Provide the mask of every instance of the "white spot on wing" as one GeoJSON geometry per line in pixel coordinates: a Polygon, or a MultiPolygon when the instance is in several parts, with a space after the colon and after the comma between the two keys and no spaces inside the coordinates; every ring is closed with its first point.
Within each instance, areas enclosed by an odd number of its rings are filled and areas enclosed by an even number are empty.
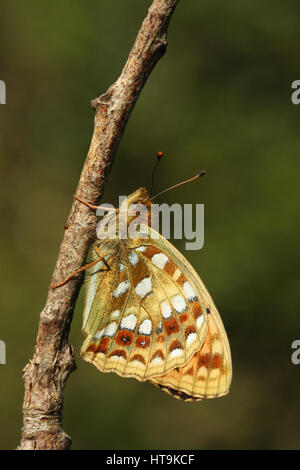
{"type": "Polygon", "coordinates": [[[128,291],[130,286],[130,284],[128,280],[121,282],[113,292],[113,296],[116,298],[120,297],[122,295],[128,291]]]}
{"type": "Polygon", "coordinates": [[[166,255],[162,253],[157,253],[159,254],[154,254],[152,258],[151,259],[152,263],[156,266],[161,269],[165,269],[164,268],[166,264],[169,260],[169,259],[166,255]]]}
{"type": "Polygon", "coordinates": [[[158,356],[154,358],[151,362],[151,364],[155,364],[158,365],[163,363],[163,361],[161,357],[158,356]]]}
{"type": "Polygon", "coordinates": [[[179,295],[177,295],[171,299],[172,304],[176,312],[180,314],[181,313],[182,313],[186,310],[187,306],[185,301],[183,297],[179,295]]]}
{"type": "Polygon", "coordinates": [[[195,342],[197,338],[197,334],[195,333],[190,333],[187,338],[186,341],[186,345],[188,346],[194,342],[194,340],[195,342]]]}
{"type": "Polygon", "coordinates": [[[120,326],[120,329],[128,329],[132,331],[134,331],[135,327],[136,327],[137,319],[135,315],[134,314],[130,314],[122,319],[120,326]]]}
{"type": "Polygon", "coordinates": [[[132,252],[129,255],[129,261],[131,265],[135,267],[139,261],[139,258],[137,254],[138,253],[132,252]]]}
{"type": "Polygon", "coordinates": [[[136,293],[142,298],[143,298],[152,291],[152,288],[151,277],[147,277],[140,281],[135,288],[136,293]]]}
{"type": "Polygon", "coordinates": [[[116,333],[117,327],[117,323],[115,322],[111,322],[113,323],[109,323],[106,327],[103,334],[106,336],[111,337],[116,333]]]}
{"type": "Polygon", "coordinates": [[[121,356],[117,355],[115,355],[111,356],[108,360],[114,362],[124,362],[125,360],[125,358],[124,357],[120,355],[121,356]]]}
{"type": "Polygon", "coordinates": [[[183,355],[183,349],[179,348],[177,348],[173,350],[172,351],[170,354],[171,357],[179,357],[183,355]]]}
{"type": "Polygon", "coordinates": [[[121,272],[124,271],[125,268],[123,263],[120,263],[120,270],[121,272]]]}
{"type": "Polygon", "coordinates": [[[139,368],[139,367],[141,368],[145,368],[146,366],[145,364],[138,360],[132,360],[134,361],[130,361],[130,364],[139,368]]]}
{"type": "Polygon", "coordinates": [[[136,251],[143,252],[145,251],[147,247],[145,246],[139,246],[141,247],[137,247],[136,250],[136,251]]]}
{"type": "Polygon", "coordinates": [[[189,301],[195,301],[197,300],[197,296],[193,288],[190,283],[186,281],[185,283],[184,281],[183,287],[184,293],[188,300],[189,301]]]}
{"type": "Polygon", "coordinates": [[[170,306],[167,302],[163,301],[162,303],[161,301],[161,306],[162,314],[163,318],[168,319],[172,314],[172,310],[170,306]]]}
{"type": "Polygon", "coordinates": [[[202,315],[198,317],[196,323],[198,329],[200,329],[204,320],[203,315],[202,315]]]}
{"type": "Polygon", "coordinates": [[[120,315],[120,310],[116,310],[112,312],[110,316],[111,319],[114,320],[118,319],[120,315]]]}
{"type": "Polygon", "coordinates": [[[94,336],[94,341],[98,341],[103,335],[104,329],[97,331],[95,335],[94,336]]]}
{"type": "Polygon", "coordinates": [[[146,335],[150,335],[152,331],[152,323],[150,319],[145,319],[140,325],[138,330],[139,334],[146,335]]]}

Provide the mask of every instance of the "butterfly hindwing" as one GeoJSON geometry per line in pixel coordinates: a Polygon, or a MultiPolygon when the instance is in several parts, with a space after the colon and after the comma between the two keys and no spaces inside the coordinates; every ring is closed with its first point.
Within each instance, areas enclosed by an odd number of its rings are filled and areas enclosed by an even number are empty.
{"type": "MultiPolygon", "coordinates": [[[[184,366],[174,368],[169,373],[151,378],[151,382],[158,386],[163,390],[175,397],[187,401],[197,401],[207,398],[212,398],[222,396],[227,394],[230,387],[232,376],[232,369],[230,348],[227,336],[222,320],[214,303],[204,284],[192,267],[176,248],[161,236],[156,234],[156,239],[153,243],[158,247],[163,246],[164,252],[168,254],[170,259],[177,259],[177,265],[183,268],[180,276],[176,275],[177,281],[181,286],[189,285],[192,281],[196,287],[197,296],[201,301],[201,305],[204,311],[207,315],[208,326],[206,331],[205,338],[200,348],[184,366]]],[[[145,234],[154,231],[148,227],[144,227],[145,234]]],[[[170,270],[170,274],[174,273],[174,268],[170,270]]],[[[146,238],[145,244],[149,243],[146,238]]],[[[187,291],[191,291],[188,287],[187,291]]]]}
{"type": "Polygon", "coordinates": [[[198,401],[207,398],[213,398],[222,396],[228,394],[232,376],[232,370],[230,350],[228,340],[219,315],[214,305],[211,308],[207,307],[208,315],[208,328],[204,343],[201,348],[186,365],[163,376],[158,376],[150,380],[160,388],[176,398],[186,401],[198,401]]]}
{"type": "MultiPolygon", "coordinates": [[[[104,309],[106,314],[98,315],[99,321],[98,326],[94,323],[83,346],[82,351],[84,359],[94,363],[103,372],[114,371],[123,376],[134,377],[142,381],[165,373],[188,362],[197,350],[199,350],[204,340],[207,328],[207,315],[196,285],[193,280],[187,281],[188,268],[183,265],[175,250],[168,257],[157,244],[143,244],[144,240],[137,240],[134,246],[128,246],[120,252],[118,261],[113,265],[114,276],[106,295],[101,294],[102,289],[96,290],[93,305],[98,306],[99,312],[104,309]]],[[[115,252],[111,259],[118,259],[115,252]]]]}
{"type": "MultiPolygon", "coordinates": [[[[86,298],[83,319],[83,330],[86,337],[81,350],[84,359],[92,363],[103,372],[115,372],[124,377],[134,377],[142,382],[148,380],[174,397],[187,401],[193,401],[225,395],[229,390],[232,374],[230,349],[226,333],[220,316],[205,286],[194,269],[179,251],[161,235],[146,225],[140,224],[140,235],[135,238],[96,241],[105,259],[87,269],[86,286],[86,298]]],[[[146,190],[142,188],[131,195],[132,200],[139,200],[141,195],[146,198],[146,190]]],[[[94,261],[98,256],[92,246],[90,261],[94,261]]]]}

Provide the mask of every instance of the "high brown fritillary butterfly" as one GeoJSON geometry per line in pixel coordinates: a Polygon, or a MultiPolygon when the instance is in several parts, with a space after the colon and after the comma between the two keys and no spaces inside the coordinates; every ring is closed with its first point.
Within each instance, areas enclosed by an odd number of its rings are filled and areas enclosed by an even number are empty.
{"type": "MultiPolygon", "coordinates": [[[[83,318],[83,331],[86,337],[81,352],[84,359],[93,364],[102,372],[114,372],[123,377],[133,377],[140,381],[149,381],[176,398],[186,401],[194,401],[222,396],[228,393],[232,376],[231,354],[228,340],[222,321],[215,305],[202,281],[191,265],[179,251],[162,236],[149,227],[146,223],[140,225],[140,236],[133,238],[97,240],[91,248],[89,266],[86,277],[86,297],[83,318]],[[104,258],[99,259],[99,248],[104,258]]],[[[151,211],[151,202],[146,188],[140,188],[128,197],[128,208],[131,204],[142,203],[151,211]]]]}

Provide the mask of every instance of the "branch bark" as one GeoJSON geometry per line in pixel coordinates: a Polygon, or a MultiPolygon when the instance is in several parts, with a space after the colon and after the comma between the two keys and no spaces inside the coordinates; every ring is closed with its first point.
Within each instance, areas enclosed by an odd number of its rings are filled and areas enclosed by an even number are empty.
{"type": "MultiPolygon", "coordinates": [[[[60,288],[52,290],[50,286],[45,306],[41,313],[38,333],[33,358],[24,368],[23,375],[25,386],[22,437],[18,450],[41,450],[70,449],[72,439],[62,430],[63,390],[70,373],[76,369],[73,347],[68,344],[68,337],[76,300],[82,283],[83,276],[79,275],[60,288]]],[[[92,101],[92,105],[95,111],[94,131],[90,147],[76,191],[76,195],[97,205],[102,195],[104,185],[110,172],[117,149],[128,119],[139,95],[149,75],[157,62],[166,51],[167,43],[167,29],[178,0],[154,0],[140,29],[127,61],[118,80],[104,94],[92,101]]],[[[51,282],[51,284],[58,283],[83,265],[91,243],[95,240],[96,218],[86,206],[74,200],[70,213],[51,282]]]]}

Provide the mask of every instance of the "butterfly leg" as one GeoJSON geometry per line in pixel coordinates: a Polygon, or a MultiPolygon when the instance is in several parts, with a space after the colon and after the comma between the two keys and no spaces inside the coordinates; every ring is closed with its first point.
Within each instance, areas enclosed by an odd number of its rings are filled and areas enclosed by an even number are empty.
{"type": "Polygon", "coordinates": [[[99,258],[75,271],[60,283],[55,285],[51,285],[51,287],[53,290],[64,285],[71,279],[77,275],[79,273],[94,265],[103,260],[104,257],[97,246],[95,246],[95,250],[97,253],[99,257],[99,258]]]}
{"type": "Polygon", "coordinates": [[[73,195],[74,198],[91,209],[92,210],[103,209],[107,210],[116,211],[116,209],[101,207],[103,206],[97,206],[92,204],[87,201],[84,200],[80,198],[76,195],[73,195]]]}

